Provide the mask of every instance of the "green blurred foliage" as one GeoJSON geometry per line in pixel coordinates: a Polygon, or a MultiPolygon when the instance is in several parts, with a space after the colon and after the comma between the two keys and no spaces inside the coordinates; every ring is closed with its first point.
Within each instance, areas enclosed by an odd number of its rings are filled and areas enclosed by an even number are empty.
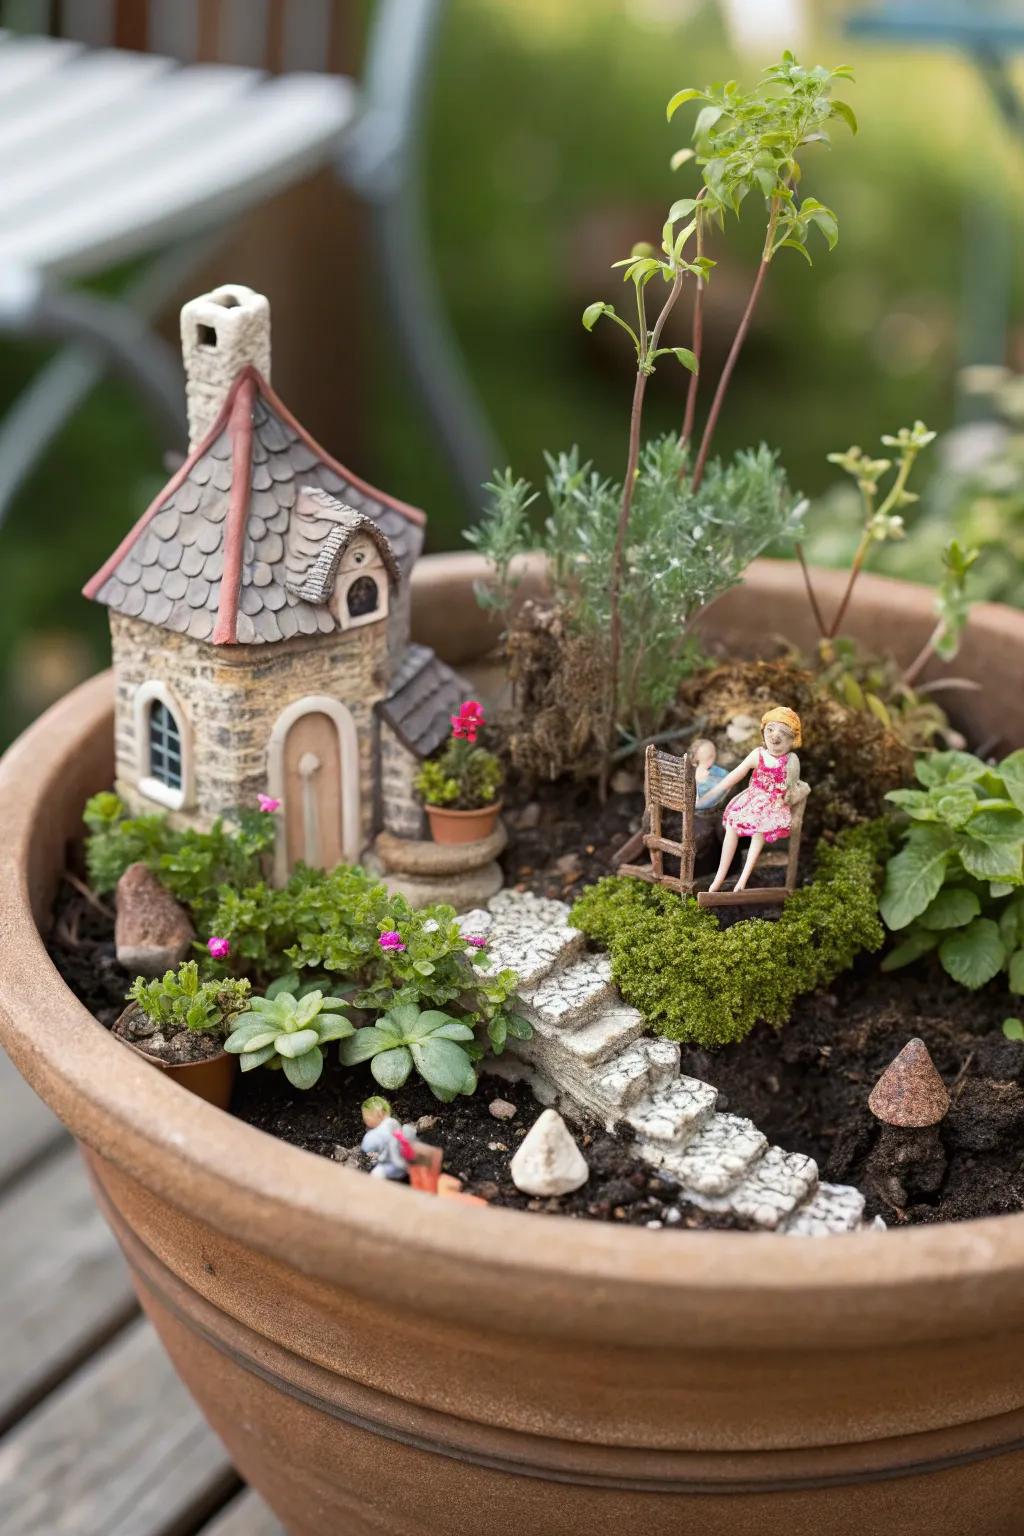
{"type": "MultiPolygon", "coordinates": [[[[714,6],[697,0],[450,0],[436,61],[425,160],[431,246],[442,290],[473,381],[517,474],[535,479],[543,473],[543,451],[578,446],[607,475],[622,476],[631,380],[623,337],[594,342],[578,323],[585,302],[618,298],[622,281],[609,265],[633,239],[657,239],[668,200],[693,194],[694,168],[668,169],[681,129],[665,122],[664,103],[683,83],[735,76],[749,84],[767,58],[739,61],[731,56],[714,6]]],[[[942,431],[952,421],[957,315],[965,252],[962,212],[968,188],[981,186],[1005,206],[1019,242],[1024,155],[1003,137],[992,106],[970,66],[951,55],[855,48],[829,33],[793,42],[804,60],[854,64],[858,83],[846,92],[862,125],[857,139],[837,134],[833,150],[811,161],[807,184],[840,218],[840,246],[809,269],[793,251],[779,254],[714,444],[723,456],[762,440],[779,449],[793,486],[816,498],[837,479],[824,458],[838,440],[874,446],[890,422],[921,416],[942,431]]],[[[155,493],[163,477],[159,455],[138,405],[116,384],[104,384],[56,443],[0,534],[0,741],[10,737],[51,696],[106,658],[105,614],[78,596],[81,585],[155,493]]],[[[430,512],[430,548],[457,547],[466,518],[392,349],[371,336],[369,316],[363,354],[372,368],[369,440],[358,470],[430,512]]],[[[704,406],[748,288],[763,231],[750,198],[742,221],[713,275],[706,321],[704,406]]],[[[679,424],[686,374],[664,369],[651,384],[646,429],[652,436],[679,424]]],[[[0,412],[37,369],[43,353],[5,341],[0,344],[0,412]]],[[[818,522],[825,555],[842,558],[846,512],[829,510],[818,522]]],[[[931,560],[916,574],[935,579],[931,560]]]]}

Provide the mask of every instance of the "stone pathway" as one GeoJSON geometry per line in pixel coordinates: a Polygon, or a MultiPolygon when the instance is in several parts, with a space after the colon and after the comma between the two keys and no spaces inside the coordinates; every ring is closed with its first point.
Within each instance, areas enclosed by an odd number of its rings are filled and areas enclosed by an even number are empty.
{"type": "Polygon", "coordinates": [[[609,956],[584,953],[585,937],[568,923],[569,908],[564,902],[506,890],[492,897],[487,910],[477,909],[459,918],[464,932],[488,936],[487,958],[477,969],[515,968],[521,977],[520,1006],[535,1028],[531,1041],[510,1041],[498,1069],[509,1070],[508,1054],[515,1053],[519,1075],[528,1074],[543,1102],[558,1101],[568,1112],[584,1110],[611,1129],[624,1120],[636,1131],[638,1155],[679,1181],[684,1199],[708,1210],[734,1213],[750,1226],[804,1236],[846,1232],[861,1226],[865,1198],[853,1187],[819,1182],[816,1164],[811,1158],[773,1146],[749,1119],[716,1110],[718,1091],[711,1085],[680,1073],[680,1044],[644,1034],[643,1016],[624,1002],[612,983],[609,956]]]}

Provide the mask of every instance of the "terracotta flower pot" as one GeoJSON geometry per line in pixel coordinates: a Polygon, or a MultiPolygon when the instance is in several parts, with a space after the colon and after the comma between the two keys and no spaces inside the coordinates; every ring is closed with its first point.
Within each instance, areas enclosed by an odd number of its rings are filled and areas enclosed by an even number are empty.
{"type": "MultiPolygon", "coordinates": [[[[592,1536],[687,1530],[706,1536],[851,1536],[891,1529],[905,1536],[978,1536],[1019,1531],[1024,1467],[1024,1215],[818,1240],[735,1233],[655,1232],[470,1206],[369,1178],[269,1137],[175,1088],[107,1035],[65,987],[46,956],[38,926],[47,923],[67,840],[78,835],[84,797],[111,781],[111,680],[103,676],[83,686],[34,725],[0,768],[0,920],[3,924],[0,1035],[19,1068],[86,1146],[100,1201],[129,1258],[141,1298],[183,1377],[247,1478],[267,1497],[293,1536],[351,1535],[592,1536]]],[[[976,609],[956,671],[982,680],[985,692],[958,696],[977,736],[1024,740],[1024,614],[984,605],[976,609]]],[[[480,567],[474,557],[421,561],[414,584],[420,640],[440,642],[460,667],[480,654],[493,630],[475,623],[470,586],[480,567]],[[459,612],[458,651],[446,644],[448,615],[459,612]]],[[[758,565],[708,620],[718,634],[750,638],[782,631],[806,640],[798,573],[787,565],[758,565]]],[[[869,578],[859,588],[852,627],[912,657],[934,621],[926,590],[869,578]]],[[[836,602],[842,577],[821,577],[823,600],[836,602]]]]}
{"type": "Polygon", "coordinates": [[[462,844],[475,842],[488,838],[493,832],[503,804],[499,801],[489,806],[473,810],[455,810],[445,807],[429,805],[425,806],[433,841],[440,844],[462,844]]]}
{"type": "Polygon", "coordinates": [[[223,1051],[208,1059],[189,1063],[172,1064],[133,1041],[122,1039],[121,1043],[174,1082],[205,1101],[225,1111],[229,1108],[238,1067],[237,1057],[223,1051]]]}

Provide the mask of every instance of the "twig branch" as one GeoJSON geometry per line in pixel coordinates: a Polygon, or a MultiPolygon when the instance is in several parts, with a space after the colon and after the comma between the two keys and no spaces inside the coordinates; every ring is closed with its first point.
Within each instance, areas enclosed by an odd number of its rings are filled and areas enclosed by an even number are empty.
{"type": "Polygon", "coordinates": [[[819,631],[820,638],[824,639],[828,638],[826,625],[823,616],[811,579],[802,543],[796,542],[795,547],[802,573],[806,591],[814,619],[819,631]]]}

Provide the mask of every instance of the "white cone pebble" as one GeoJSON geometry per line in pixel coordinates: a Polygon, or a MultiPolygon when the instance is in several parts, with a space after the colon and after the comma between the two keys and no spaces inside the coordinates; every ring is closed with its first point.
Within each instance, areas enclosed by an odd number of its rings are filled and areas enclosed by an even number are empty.
{"type": "Polygon", "coordinates": [[[543,1111],[530,1130],[511,1161],[510,1171],[515,1187],[525,1194],[546,1197],[562,1195],[580,1188],[589,1178],[588,1165],[558,1112],[550,1108],[543,1111]]]}

